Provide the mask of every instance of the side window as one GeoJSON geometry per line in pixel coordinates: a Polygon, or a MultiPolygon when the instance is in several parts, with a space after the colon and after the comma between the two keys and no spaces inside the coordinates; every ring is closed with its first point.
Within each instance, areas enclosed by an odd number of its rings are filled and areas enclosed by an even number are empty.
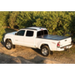
{"type": "Polygon", "coordinates": [[[27,31],[26,36],[33,36],[33,31],[27,31]]]}
{"type": "Polygon", "coordinates": [[[44,30],[44,35],[48,35],[48,31],[46,30],[44,30]]]}
{"type": "Polygon", "coordinates": [[[20,30],[19,33],[18,31],[16,35],[23,36],[24,36],[25,30],[20,30]]]}
{"type": "Polygon", "coordinates": [[[43,35],[43,31],[39,31],[38,33],[37,31],[37,37],[42,36],[43,35]]]}

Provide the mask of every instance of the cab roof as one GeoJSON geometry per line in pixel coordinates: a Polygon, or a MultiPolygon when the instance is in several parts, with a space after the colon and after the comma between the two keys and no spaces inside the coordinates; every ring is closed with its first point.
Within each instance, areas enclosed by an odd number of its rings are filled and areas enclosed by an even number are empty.
{"type": "Polygon", "coordinates": [[[38,31],[43,30],[48,30],[46,28],[42,27],[26,27],[28,28],[23,28],[25,29],[36,30],[38,31]]]}

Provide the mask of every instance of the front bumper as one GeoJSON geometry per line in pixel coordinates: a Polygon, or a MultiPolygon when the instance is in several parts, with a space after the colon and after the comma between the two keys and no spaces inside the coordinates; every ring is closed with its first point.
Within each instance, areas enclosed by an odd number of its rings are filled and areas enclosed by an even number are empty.
{"type": "Polygon", "coordinates": [[[57,51],[63,51],[67,49],[70,49],[72,46],[72,44],[69,45],[57,48],[57,51]]]}

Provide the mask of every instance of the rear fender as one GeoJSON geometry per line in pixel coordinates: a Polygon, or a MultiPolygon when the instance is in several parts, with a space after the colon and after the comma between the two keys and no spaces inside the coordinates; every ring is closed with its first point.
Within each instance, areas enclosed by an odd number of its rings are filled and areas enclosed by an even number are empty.
{"type": "Polygon", "coordinates": [[[44,44],[48,45],[51,51],[56,50],[56,43],[51,41],[52,42],[44,42],[40,43],[39,48],[40,49],[42,48],[40,47],[44,44]]]}
{"type": "Polygon", "coordinates": [[[39,44],[39,49],[41,49],[41,46],[44,45],[48,45],[48,46],[50,49],[51,51],[51,48],[50,43],[46,42],[43,42],[39,44]]]}

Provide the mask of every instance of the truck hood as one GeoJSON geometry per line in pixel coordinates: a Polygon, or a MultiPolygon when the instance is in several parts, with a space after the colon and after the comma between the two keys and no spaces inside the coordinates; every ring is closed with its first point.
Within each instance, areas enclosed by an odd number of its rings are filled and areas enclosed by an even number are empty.
{"type": "Polygon", "coordinates": [[[15,34],[17,31],[9,33],[5,34],[7,35],[15,35],[15,34]]]}
{"type": "Polygon", "coordinates": [[[65,39],[70,37],[63,36],[53,35],[46,35],[42,37],[45,39],[49,39],[56,40],[60,40],[65,39]]]}

